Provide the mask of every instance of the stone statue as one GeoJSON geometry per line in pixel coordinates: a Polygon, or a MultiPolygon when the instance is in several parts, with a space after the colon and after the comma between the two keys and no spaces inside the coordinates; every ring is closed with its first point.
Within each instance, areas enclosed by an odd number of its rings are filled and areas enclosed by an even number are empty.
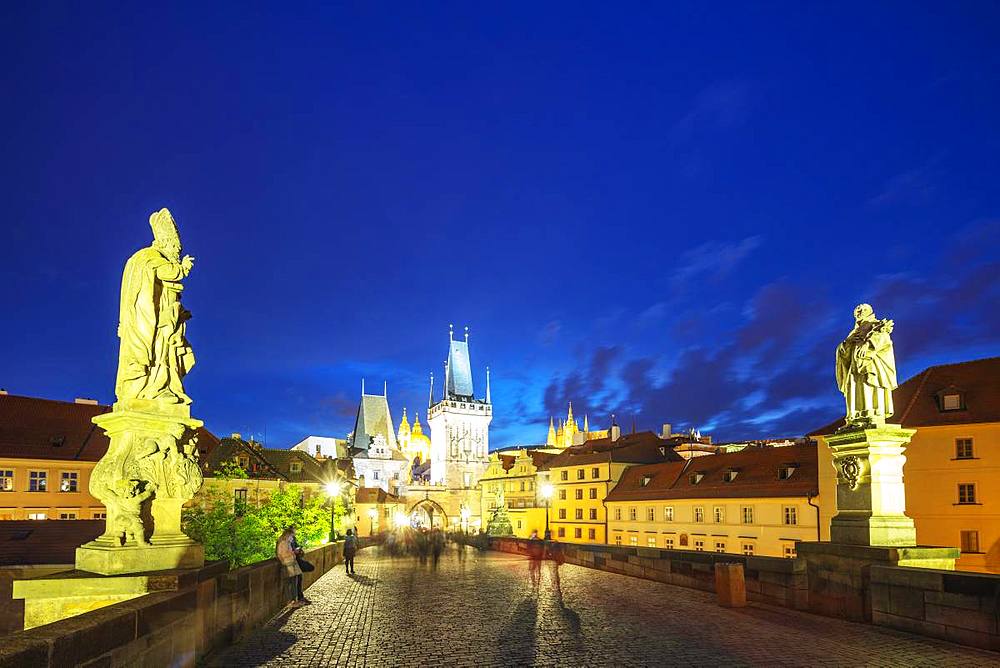
{"type": "Polygon", "coordinates": [[[846,426],[884,425],[886,419],[894,413],[892,391],[898,386],[893,347],[891,336],[894,324],[891,319],[877,319],[870,304],[860,304],[854,309],[855,327],[838,347],[836,354],[836,377],[839,388],[844,395],[846,403],[846,426]]]}
{"type": "Polygon", "coordinates": [[[186,322],[192,315],[180,305],[180,296],[183,286],[181,282],[191,271],[195,259],[187,255],[181,257],[181,244],[175,223],[169,211],[165,208],[149,216],[154,238],[152,245],[136,252],[126,263],[122,281],[118,335],[120,339],[120,351],[116,390],[117,399],[121,402],[136,399],[160,401],[175,404],[190,404],[191,400],[183,389],[182,378],[195,365],[193,352],[185,336],[186,322]]]}
{"type": "Polygon", "coordinates": [[[118,331],[120,350],[116,387],[117,400],[111,412],[93,417],[94,423],[103,428],[110,441],[107,452],[95,466],[88,485],[92,494],[106,505],[107,515],[105,534],[77,549],[77,570],[113,574],[196,567],[204,563],[203,548],[183,533],[181,515],[184,503],[199,490],[204,480],[198,463],[197,430],[204,423],[190,416],[191,399],[184,391],[182,380],[195,363],[185,332],[190,313],[181,306],[182,282],[193,268],[193,258],[181,255],[181,245],[175,222],[167,208],[149,216],[154,238],[152,245],[136,252],[126,263],[122,280],[118,331]]]}

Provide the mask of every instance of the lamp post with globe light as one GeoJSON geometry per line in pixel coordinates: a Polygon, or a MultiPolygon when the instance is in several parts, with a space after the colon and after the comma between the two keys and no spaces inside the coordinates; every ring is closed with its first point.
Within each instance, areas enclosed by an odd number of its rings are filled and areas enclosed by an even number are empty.
{"type": "Polygon", "coordinates": [[[549,526],[549,513],[550,501],[554,491],[553,485],[546,483],[541,487],[541,493],[546,502],[546,523],[544,535],[544,540],[548,541],[551,540],[551,532],[549,526]]]}
{"type": "Polygon", "coordinates": [[[330,498],[331,513],[330,520],[330,527],[329,542],[333,542],[336,538],[335,519],[336,500],[340,496],[342,489],[341,482],[334,480],[325,484],[325,490],[330,498]]]}

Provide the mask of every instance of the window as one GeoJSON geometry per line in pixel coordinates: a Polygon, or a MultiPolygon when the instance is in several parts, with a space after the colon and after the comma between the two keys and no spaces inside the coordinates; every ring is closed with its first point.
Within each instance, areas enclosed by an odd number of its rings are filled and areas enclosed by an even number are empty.
{"type": "Polygon", "coordinates": [[[589,490],[589,498],[592,499],[596,500],[597,498],[597,488],[592,486],[589,490]]]}
{"type": "Polygon", "coordinates": [[[629,518],[631,521],[635,521],[637,517],[637,509],[634,507],[630,507],[629,510],[629,518]]]}
{"type": "Polygon", "coordinates": [[[956,459],[974,459],[973,446],[973,440],[970,438],[965,438],[961,439],[956,439],[956,459]]]}
{"type": "Polygon", "coordinates": [[[674,538],[672,537],[666,537],[664,543],[665,541],[665,547],[668,549],[673,549],[674,547],[674,538]]]}
{"type": "Polygon", "coordinates": [[[92,513],[92,517],[93,519],[102,520],[106,520],[107,516],[106,511],[101,511],[99,512],[94,512],[92,513]]]}
{"type": "Polygon", "coordinates": [[[697,523],[704,522],[704,508],[699,506],[693,508],[693,521],[697,523]]]}
{"type": "Polygon", "coordinates": [[[78,492],[78,472],[74,471],[65,471],[61,473],[60,492],[78,492]]]}
{"type": "Polygon", "coordinates": [[[674,521],[674,508],[671,506],[665,506],[664,509],[664,521],[669,522],[674,521]]]}
{"type": "Polygon", "coordinates": [[[597,509],[592,507],[589,511],[589,519],[592,520],[597,520],[597,509]]]}
{"type": "Polygon", "coordinates": [[[642,487],[646,487],[652,479],[652,476],[648,475],[646,475],[641,478],[641,483],[640,483],[642,487]]]}
{"type": "Polygon", "coordinates": [[[581,508],[576,508],[575,511],[575,519],[580,520],[584,519],[583,518],[583,509],[581,508]]]}
{"type": "Polygon", "coordinates": [[[568,480],[568,471],[564,470],[560,472],[560,478],[563,482],[564,481],[568,480]]]}
{"type": "Polygon", "coordinates": [[[520,481],[520,491],[523,492],[525,491],[525,481],[521,480],[523,481],[520,481]]]}
{"type": "Polygon", "coordinates": [[[974,483],[960,483],[958,486],[958,504],[977,504],[976,495],[976,489],[974,483]]]}
{"type": "Polygon", "coordinates": [[[726,545],[724,541],[715,541],[715,552],[720,553],[724,553],[726,550],[726,545]]]}
{"type": "Polygon", "coordinates": [[[646,513],[647,517],[647,521],[651,521],[649,522],[655,521],[655,508],[653,507],[648,507],[646,513]]]}
{"type": "Polygon", "coordinates": [[[298,461],[294,461],[290,463],[290,473],[301,473],[302,469],[302,464],[298,461]]]}
{"type": "Polygon", "coordinates": [[[577,470],[577,480],[583,480],[585,477],[585,470],[581,468],[577,470]]]}
{"type": "Polygon", "coordinates": [[[615,545],[620,546],[622,543],[622,538],[620,534],[615,536],[615,545]]]}
{"type": "Polygon", "coordinates": [[[743,524],[753,524],[754,520],[753,506],[741,506],[741,518],[743,524]]]}
{"type": "Polygon", "coordinates": [[[695,485],[699,483],[703,478],[705,474],[698,472],[690,475],[689,478],[689,484],[695,485]]]}
{"type": "Polygon", "coordinates": [[[582,488],[579,488],[575,489],[575,499],[578,500],[582,500],[583,498],[583,490],[582,488]]]}
{"type": "Polygon", "coordinates": [[[77,512],[61,512],[59,516],[59,520],[77,520],[77,512]]]}
{"type": "Polygon", "coordinates": [[[244,456],[238,457],[238,466],[243,469],[249,469],[249,458],[244,456]]]}
{"type": "Polygon", "coordinates": [[[778,476],[780,480],[786,480],[790,478],[795,472],[798,467],[798,464],[786,464],[779,467],[779,476],[778,476]]]}
{"type": "Polygon", "coordinates": [[[591,528],[589,529],[588,530],[588,539],[591,540],[596,540],[596,530],[592,528],[591,528]]]}
{"type": "Polygon", "coordinates": [[[578,539],[582,538],[582,529],[580,528],[574,528],[574,538],[578,539]]]}
{"type": "Polygon", "coordinates": [[[738,475],[739,471],[735,470],[729,470],[724,473],[723,478],[724,482],[730,483],[735,481],[738,475]]]}
{"type": "Polygon", "coordinates": [[[704,540],[702,539],[695,539],[694,542],[694,550],[697,551],[704,551],[704,540]]]}
{"type": "Polygon", "coordinates": [[[591,470],[591,476],[594,480],[595,479],[599,478],[600,474],[600,469],[597,467],[593,467],[591,470]]]}
{"type": "Polygon", "coordinates": [[[638,544],[638,537],[633,535],[629,537],[629,544],[634,546],[638,544]]]}
{"type": "Polygon", "coordinates": [[[797,525],[797,506],[783,506],[783,523],[786,525],[797,525]]]}
{"type": "Polygon", "coordinates": [[[961,553],[979,553],[979,531],[960,531],[960,537],[961,553]]]}
{"type": "Polygon", "coordinates": [[[234,502],[238,504],[244,504],[247,502],[247,498],[248,490],[245,488],[234,489],[234,502]]]}
{"type": "Polygon", "coordinates": [[[561,538],[565,537],[565,528],[563,527],[559,527],[557,531],[557,536],[561,538]]]}
{"type": "Polygon", "coordinates": [[[14,491],[14,472],[11,470],[0,470],[0,492],[7,491],[14,491]]]}
{"type": "Polygon", "coordinates": [[[29,471],[29,491],[34,492],[42,492],[47,491],[47,471],[29,471]]]}
{"type": "Polygon", "coordinates": [[[29,512],[27,515],[27,519],[32,520],[47,520],[47,515],[43,512],[29,512]]]}
{"type": "Polygon", "coordinates": [[[373,470],[372,475],[373,480],[379,480],[380,476],[378,470],[373,470]]]}
{"type": "Polygon", "coordinates": [[[783,554],[784,558],[795,558],[796,554],[795,545],[793,544],[787,544],[783,546],[783,554]]]}
{"type": "Polygon", "coordinates": [[[715,523],[724,523],[725,519],[725,514],[723,506],[715,506],[713,510],[713,518],[715,523]]]}
{"type": "Polygon", "coordinates": [[[621,508],[617,507],[614,510],[614,519],[618,521],[622,520],[622,515],[621,508]]]}
{"type": "Polygon", "coordinates": [[[961,394],[952,392],[941,395],[941,410],[943,411],[962,410],[962,398],[961,394]]]}
{"type": "Polygon", "coordinates": [[[656,538],[654,537],[647,537],[647,547],[656,547],[656,538]]]}
{"type": "Polygon", "coordinates": [[[557,497],[561,500],[566,500],[567,497],[565,489],[560,489],[559,492],[559,497],[557,497]]]}
{"type": "Polygon", "coordinates": [[[566,520],[566,510],[565,508],[561,508],[559,509],[558,510],[558,518],[562,520],[566,520]]]}
{"type": "Polygon", "coordinates": [[[753,543],[742,543],[742,553],[747,556],[754,556],[755,547],[753,543]]]}

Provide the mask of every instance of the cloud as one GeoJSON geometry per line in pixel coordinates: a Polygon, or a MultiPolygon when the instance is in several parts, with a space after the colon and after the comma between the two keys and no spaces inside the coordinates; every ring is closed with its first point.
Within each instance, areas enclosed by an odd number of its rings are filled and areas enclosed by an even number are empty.
{"type": "Polygon", "coordinates": [[[542,346],[550,346],[556,341],[561,330],[561,322],[558,320],[552,320],[544,325],[537,335],[537,339],[542,346]]]}
{"type": "Polygon", "coordinates": [[[869,198],[868,205],[874,207],[882,207],[899,204],[920,205],[930,201],[937,190],[935,164],[939,161],[935,159],[925,164],[890,177],[882,186],[878,193],[869,198]]]}
{"type": "Polygon", "coordinates": [[[726,81],[713,84],[702,90],[696,97],[690,110],[675,123],[670,131],[670,138],[676,142],[689,141],[701,132],[725,130],[740,126],[747,120],[753,105],[753,86],[747,81],[726,81]]]}
{"type": "Polygon", "coordinates": [[[544,393],[544,405],[547,415],[563,415],[570,401],[574,402],[574,412],[578,414],[605,415],[611,412],[606,404],[611,392],[608,381],[615,376],[615,364],[621,358],[623,351],[622,346],[600,346],[591,351],[589,363],[561,378],[557,378],[550,382],[544,393]]]}
{"type": "Polygon", "coordinates": [[[737,242],[726,243],[720,242],[707,242],[682,253],[678,264],[671,276],[671,281],[677,288],[694,279],[705,276],[712,280],[718,281],[726,277],[742,262],[761,245],[762,240],[760,236],[749,236],[737,242]]]}

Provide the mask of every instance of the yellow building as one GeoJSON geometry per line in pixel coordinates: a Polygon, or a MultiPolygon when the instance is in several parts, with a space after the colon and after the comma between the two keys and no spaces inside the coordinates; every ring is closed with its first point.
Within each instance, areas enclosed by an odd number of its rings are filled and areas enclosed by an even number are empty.
{"type": "Polygon", "coordinates": [[[481,515],[487,523],[501,501],[506,505],[515,537],[528,538],[536,531],[539,537],[544,536],[546,504],[542,491],[548,480],[547,462],[556,455],[531,449],[521,449],[511,453],[492,453],[486,473],[480,481],[481,491],[481,515]]]}
{"type": "Polygon", "coordinates": [[[572,402],[569,402],[567,417],[565,421],[560,420],[558,427],[550,416],[550,423],[546,443],[547,448],[555,448],[564,449],[573,445],[579,445],[589,440],[607,438],[608,430],[589,431],[589,417],[585,414],[583,427],[581,430],[573,414],[572,402]]]}
{"type": "Polygon", "coordinates": [[[419,464],[427,462],[430,458],[431,442],[429,437],[424,434],[419,418],[419,413],[414,413],[414,422],[412,428],[408,422],[406,408],[404,408],[401,422],[397,431],[397,441],[400,449],[411,464],[419,464]]]}
{"type": "Polygon", "coordinates": [[[604,544],[607,540],[607,519],[604,501],[626,470],[633,466],[679,459],[667,443],[651,432],[642,432],[620,436],[617,426],[613,426],[609,437],[591,440],[580,445],[570,446],[557,455],[548,463],[550,484],[554,487],[551,503],[551,527],[553,539],[561,541],[604,544]]]}
{"type": "Polygon", "coordinates": [[[360,536],[374,535],[378,533],[395,527],[397,523],[397,517],[405,514],[405,505],[401,499],[379,487],[362,487],[357,490],[355,500],[354,524],[360,536]]]}
{"type": "MultiPolygon", "coordinates": [[[[103,503],[89,493],[90,476],[96,463],[107,452],[109,441],[103,431],[92,422],[93,417],[109,412],[111,408],[88,399],[78,399],[73,402],[57,401],[0,393],[0,520],[75,519],[105,519],[106,513],[103,503]]],[[[198,453],[203,456],[217,443],[217,439],[204,429],[199,429],[198,453]]]]}
{"type": "Polygon", "coordinates": [[[607,498],[609,544],[784,557],[795,557],[795,541],[814,541],[818,539],[817,464],[817,446],[813,444],[782,447],[754,447],[731,453],[711,454],[694,458],[630,468],[607,498]]]}
{"type": "MultiPolygon", "coordinates": [[[[955,567],[959,570],[1000,573],[1000,444],[1000,357],[955,364],[932,366],[900,385],[893,394],[896,413],[889,420],[917,430],[905,452],[904,481],[906,497],[906,514],[914,520],[918,545],[957,547],[963,552],[955,567]]],[[[814,432],[821,444],[819,457],[823,539],[829,541],[829,520],[836,512],[836,477],[831,453],[822,436],[836,430],[843,422],[839,421],[814,432]]]]}

